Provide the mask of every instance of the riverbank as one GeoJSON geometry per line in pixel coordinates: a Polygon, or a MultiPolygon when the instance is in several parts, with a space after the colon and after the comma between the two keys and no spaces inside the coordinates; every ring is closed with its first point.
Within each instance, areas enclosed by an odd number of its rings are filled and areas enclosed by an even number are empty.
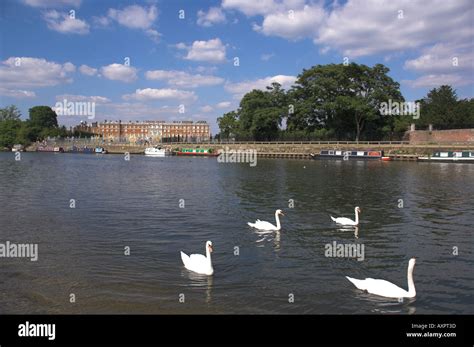
{"type": "MultiPolygon", "coordinates": [[[[462,144],[458,143],[448,144],[411,144],[407,142],[361,142],[357,143],[353,142],[241,142],[237,143],[202,143],[198,144],[194,143],[181,143],[161,144],[162,147],[171,150],[176,150],[180,148],[209,148],[216,152],[220,150],[252,150],[256,151],[258,156],[273,158],[283,157],[284,158],[298,158],[303,159],[310,158],[311,152],[316,154],[325,149],[344,150],[383,150],[385,155],[400,158],[429,155],[436,151],[463,150],[474,151],[474,144],[462,144]]],[[[147,146],[143,145],[125,144],[106,144],[94,143],[87,141],[75,141],[73,142],[57,142],[53,145],[61,147],[66,151],[69,150],[74,146],[81,147],[86,146],[91,147],[100,146],[105,148],[110,154],[122,154],[126,153],[135,154],[142,154],[147,146]]],[[[27,151],[36,151],[36,145],[27,147],[27,151]]]]}

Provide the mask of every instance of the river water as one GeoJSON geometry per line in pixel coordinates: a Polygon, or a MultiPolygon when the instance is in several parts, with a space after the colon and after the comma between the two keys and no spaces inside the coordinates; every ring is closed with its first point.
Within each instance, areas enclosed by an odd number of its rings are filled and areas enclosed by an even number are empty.
{"type": "Polygon", "coordinates": [[[259,159],[257,165],[220,163],[210,158],[154,157],[132,156],[128,162],[122,155],[106,155],[23,153],[20,161],[16,161],[13,153],[0,153],[0,243],[38,243],[38,260],[0,257],[0,313],[134,313],[157,314],[185,313],[392,314],[474,314],[473,228],[474,222],[474,165],[465,164],[362,161],[329,161],[259,159]],[[412,256],[418,257],[414,275],[417,298],[402,300],[381,298],[357,290],[344,276],[384,278],[407,289],[406,272],[408,261],[412,256]],[[213,262],[215,273],[212,277],[196,275],[183,268],[179,252],[204,253],[207,239],[214,244],[213,262]],[[326,244],[364,245],[364,259],[326,256],[326,244]],[[258,218],[274,223],[275,209],[283,209],[282,231],[263,235],[246,225],[258,218]],[[339,230],[328,215],[354,217],[354,206],[362,207],[361,223],[358,229],[339,230]]]}

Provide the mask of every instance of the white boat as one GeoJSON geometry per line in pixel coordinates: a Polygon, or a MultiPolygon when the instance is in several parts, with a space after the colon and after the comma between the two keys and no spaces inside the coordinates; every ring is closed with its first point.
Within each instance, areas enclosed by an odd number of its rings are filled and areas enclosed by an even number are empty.
{"type": "Polygon", "coordinates": [[[96,147],[95,149],[95,153],[98,154],[106,154],[108,153],[106,149],[102,147],[96,147]]]}
{"type": "Polygon", "coordinates": [[[13,151],[11,152],[23,152],[24,150],[24,146],[20,144],[15,144],[11,150],[13,151]]]}
{"type": "Polygon", "coordinates": [[[145,153],[146,156],[158,157],[162,157],[166,156],[167,153],[165,149],[158,146],[154,146],[156,147],[150,147],[146,148],[144,153],[145,153]]]}

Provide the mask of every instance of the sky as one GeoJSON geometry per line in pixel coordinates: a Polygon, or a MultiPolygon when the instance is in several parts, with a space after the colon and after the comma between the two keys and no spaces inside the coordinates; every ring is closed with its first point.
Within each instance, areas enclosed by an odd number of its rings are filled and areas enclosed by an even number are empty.
{"type": "Polygon", "coordinates": [[[57,122],[70,127],[82,121],[120,120],[125,121],[148,120],[204,120],[209,121],[213,135],[219,131],[215,120],[226,112],[236,109],[242,96],[253,89],[263,89],[274,81],[289,89],[303,69],[321,64],[354,62],[372,66],[380,62],[390,69],[389,75],[400,84],[402,93],[408,102],[421,98],[431,89],[444,84],[452,85],[462,99],[474,97],[474,2],[470,0],[350,0],[346,1],[276,0],[224,0],[218,1],[166,0],[144,1],[77,0],[1,0],[0,5],[0,107],[16,104],[26,120],[30,106],[43,105],[53,106],[63,101],[96,103],[94,119],[80,115],[60,115],[57,122]]]}

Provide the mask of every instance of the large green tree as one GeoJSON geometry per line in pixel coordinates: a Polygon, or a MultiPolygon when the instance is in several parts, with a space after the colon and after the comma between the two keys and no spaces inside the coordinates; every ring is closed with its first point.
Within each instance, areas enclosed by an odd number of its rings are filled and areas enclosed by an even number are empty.
{"type": "Polygon", "coordinates": [[[253,90],[245,95],[241,100],[239,109],[237,111],[239,122],[239,135],[243,138],[251,138],[257,140],[272,140],[278,137],[279,128],[282,122],[283,117],[287,115],[288,109],[286,98],[286,94],[279,83],[273,83],[264,90],[253,90]]]}
{"type": "Polygon", "coordinates": [[[234,111],[230,111],[232,112],[225,113],[222,117],[218,117],[217,120],[218,125],[220,130],[220,137],[223,139],[228,139],[238,134],[238,114],[234,111]]]}
{"type": "Polygon", "coordinates": [[[29,115],[32,126],[37,126],[41,128],[58,128],[57,115],[49,106],[36,106],[29,109],[29,115]]]}
{"type": "MultiPolygon", "coordinates": [[[[288,129],[307,129],[311,131],[320,128],[333,129],[339,139],[351,137],[358,141],[365,129],[379,129],[382,124],[389,121],[380,114],[380,106],[382,102],[395,101],[404,101],[399,88],[399,84],[388,75],[389,69],[382,64],[378,64],[371,68],[365,65],[352,63],[348,65],[340,64],[319,65],[304,71],[299,75],[295,86],[290,94],[295,104],[295,113],[288,118],[288,129]]],[[[366,137],[382,136],[378,134],[370,134],[366,137]]]]}
{"type": "Polygon", "coordinates": [[[436,129],[474,128],[474,99],[458,100],[456,93],[450,86],[441,86],[430,91],[425,99],[420,100],[420,119],[415,119],[412,114],[405,114],[406,109],[399,84],[389,76],[389,69],[380,63],[371,67],[353,63],[348,65],[340,64],[319,65],[304,70],[299,76],[294,86],[288,91],[283,90],[279,84],[274,83],[265,90],[253,90],[243,96],[237,110],[227,113],[218,119],[219,127],[224,138],[231,135],[241,139],[266,140],[282,139],[289,140],[320,139],[363,140],[401,139],[408,128],[409,124],[413,122],[422,127],[433,124],[436,129]],[[386,114],[388,110],[395,112],[394,105],[398,105],[399,114],[386,114]],[[286,119],[286,130],[280,129],[283,119],[286,119]]]}
{"type": "Polygon", "coordinates": [[[459,100],[456,92],[451,86],[443,85],[429,91],[426,97],[420,101],[420,117],[416,124],[420,127],[427,127],[430,123],[436,129],[474,128],[474,116],[473,99],[469,100],[459,100]]]}

